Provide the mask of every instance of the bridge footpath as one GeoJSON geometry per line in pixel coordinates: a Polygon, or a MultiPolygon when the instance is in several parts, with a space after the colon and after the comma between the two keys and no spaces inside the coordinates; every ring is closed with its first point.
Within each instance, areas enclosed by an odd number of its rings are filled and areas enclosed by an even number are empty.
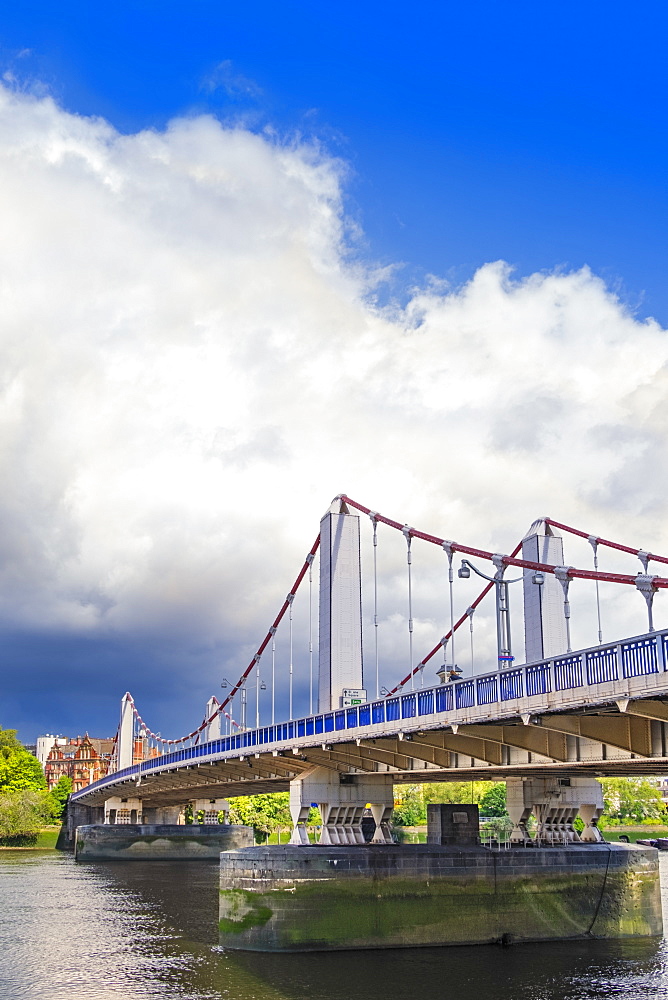
{"type": "Polygon", "coordinates": [[[377,701],[245,731],[172,752],[117,771],[72,795],[72,803],[99,807],[112,796],[136,795],[149,808],[182,803],[191,796],[201,799],[284,790],[304,772],[318,765],[345,775],[365,774],[386,775],[393,782],[424,782],[482,778],[501,780],[515,777],[554,776],[652,775],[668,773],[668,629],[474,677],[409,691],[377,701]]]}

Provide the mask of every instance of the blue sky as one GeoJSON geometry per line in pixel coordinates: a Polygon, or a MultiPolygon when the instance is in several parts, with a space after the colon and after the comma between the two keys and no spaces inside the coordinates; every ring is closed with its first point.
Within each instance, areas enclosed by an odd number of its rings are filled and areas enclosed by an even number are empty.
{"type": "Polygon", "coordinates": [[[383,263],[400,263],[394,294],[429,272],[459,284],[484,262],[506,259],[521,275],[544,269],[590,266],[641,315],[668,320],[666,281],[666,115],[665,44],[668,15],[664,4],[570,3],[555,4],[471,2],[286,4],[196,2],[28,3],[5,6],[0,27],[3,60],[20,76],[43,79],[66,108],[86,115],[101,114],[122,131],[161,126],[174,115],[206,110],[226,118],[241,116],[253,127],[314,135],[350,164],[353,174],[346,186],[349,210],[363,227],[369,256],[383,263]]]}
{"type": "MultiPolygon", "coordinates": [[[[112,733],[121,695],[129,688],[152,728],[173,736],[198,724],[208,696],[245,668],[315,535],[319,518],[335,494],[344,492],[393,518],[494,551],[509,551],[534,518],[543,514],[628,543],[668,551],[667,288],[665,5],[649,4],[348,3],[49,3],[25,1],[5,8],[0,19],[0,477],[0,621],[7,674],[3,684],[0,725],[18,726],[26,741],[42,731],[112,733]]],[[[404,552],[388,543],[382,568],[382,682],[392,685],[406,673],[404,552]]],[[[416,640],[421,656],[443,633],[442,565],[425,557],[416,587],[416,640]]],[[[643,606],[624,607],[610,594],[609,617],[622,636],[643,629],[643,606]]],[[[593,642],[591,593],[572,595],[576,642],[593,642]]],[[[478,617],[477,649],[494,651],[492,609],[478,617]]],[[[306,705],[303,608],[301,608],[298,712],[306,705]]],[[[585,564],[589,551],[566,557],[585,564]]]]}

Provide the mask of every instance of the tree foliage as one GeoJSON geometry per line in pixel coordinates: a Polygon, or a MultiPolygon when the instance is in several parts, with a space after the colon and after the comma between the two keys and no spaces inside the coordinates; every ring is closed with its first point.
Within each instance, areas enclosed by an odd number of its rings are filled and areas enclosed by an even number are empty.
{"type": "Polygon", "coordinates": [[[289,792],[282,792],[230,798],[230,823],[252,826],[257,839],[261,839],[281,829],[291,828],[292,822],[289,806],[289,792]]]}
{"type": "Polygon", "coordinates": [[[494,784],[481,798],[479,804],[479,811],[482,816],[491,817],[502,817],[507,815],[506,798],[506,787],[505,782],[499,782],[494,784]]]}
{"type": "Polygon", "coordinates": [[[53,805],[50,795],[43,790],[24,790],[0,792],[0,843],[20,845],[26,843],[34,842],[42,826],[53,819],[53,805]]]}
{"type": "Polygon", "coordinates": [[[0,748],[6,748],[12,750],[24,750],[23,746],[18,739],[16,730],[4,730],[0,727],[0,748]]]}
{"type": "Polygon", "coordinates": [[[426,805],[424,799],[424,785],[401,785],[395,786],[394,810],[392,816],[393,824],[399,826],[415,826],[426,822],[426,805]]]}
{"type": "Polygon", "coordinates": [[[46,791],[46,783],[43,770],[38,760],[26,750],[17,738],[15,730],[0,728],[0,842],[11,845],[19,845],[34,842],[42,826],[54,820],[62,811],[61,803],[46,791]]]}
{"type": "Polygon", "coordinates": [[[72,779],[63,774],[49,794],[51,802],[53,818],[57,820],[61,819],[64,813],[66,804],[73,787],[72,779]]]}
{"type": "Polygon", "coordinates": [[[427,820],[427,806],[431,803],[445,803],[449,804],[468,803],[478,803],[482,815],[496,816],[505,814],[505,783],[497,783],[489,781],[457,781],[418,785],[395,785],[394,825],[412,826],[424,824],[427,820]],[[501,812],[487,812],[487,806],[497,808],[501,806],[501,812]]]}
{"type": "Polygon", "coordinates": [[[603,778],[599,781],[603,787],[605,814],[609,817],[620,820],[628,819],[637,822],[641,822],[647,819],[661,819],[664,813],[664,805],[659,788],[654,782],[647,778],[603,778]]]}
{"type": "Polygon", "coordinates": [[[27,751],[17,739],[15,730],[0,730],[0,793],[25,790],[36,791],[46,788],[46,783],[43,770],[37,758],[27,751]]]}

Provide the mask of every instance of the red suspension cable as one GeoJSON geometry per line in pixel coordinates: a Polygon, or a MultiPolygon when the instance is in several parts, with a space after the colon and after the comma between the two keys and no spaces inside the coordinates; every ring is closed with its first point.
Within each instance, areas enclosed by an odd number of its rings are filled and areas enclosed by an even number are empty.
{"type": "Polygon", "coordinates": [[[644,550],[631,547],[596,536],[546,517],[544,523],[585,539],[594,543],[639,557],[642,556],[644,560],[668,564],[668,557],[651,553],[644,550]]]}
{"type": "Polygon", "coordinates": [[[204,720],[199,727],[187,735],[175,740],[166,740],[149,730],[139,714],[133,700],[131,700],[134,715],[146,731],[147,735],[166,744],[172,745],[185,742],[192,739],[200,733],[222,712],[235,727],[240,728],[236,722],[225,711],[225,707],[230,703],[260,659],[262,654],[275,634],[280,623],[289,607],[317,552],[320,544],[320,535],[318,534],[293,585],[276,617],[250,663],[226,698],[218,706],[209,718],[204,720]]]}
{"type": "MultiPolygon", "coordinates": [[[[343,494],[340,499],[345,503],[367,514],[373,513],[375,518],[382,523],[401,531],[406,528],[411,536],[443,547],[444,543],[448,544],[453,552],[458,552],[493,562],[496,555],[504,564],[553,574],[558,567],[529,560],[520,559],[513,555],[503,555],[453,542],[402,524],[377,513],[343,494]]],[[[567,575],[572,579],[584,579],[632,585],[636,584],[637,576],[580,569],[568,566],[567,575]]],[[[652,585],[658,589],[668,589],[668,579],[656,576],[652,578],[652,585]]],[[[629,550],[636,554],[636,550],[629,550]]]]}

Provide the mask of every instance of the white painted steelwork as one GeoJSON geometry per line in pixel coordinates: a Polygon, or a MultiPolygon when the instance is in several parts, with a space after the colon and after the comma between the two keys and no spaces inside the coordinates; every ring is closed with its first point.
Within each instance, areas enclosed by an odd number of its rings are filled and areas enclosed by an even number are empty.
{"type": "MultiPolygon", "coordinates": [[[[523,582],[526,662],[531,662],[566,652],[568,647],[564,609],[564,595],[561,583],[551,574],[540,574],[543,582],[539,585],[533,582],[536,573],[525,568],[523,582]]],[[[562,566],[564,561],[563,539],[542,519],[534,523],[522,542],[522,558],[534,562],[562,566]]]]}
{"type": "Polygon", "coordinates": [[[323,518],[320,527],[320,597],[319,620],[319,688],[318,705],[320,713],[340,707],[343,688],[362,688],[362,628],[361,595],[360,538],[359,516],[349,514],[343,504],[336,502],[323,518]]]}

